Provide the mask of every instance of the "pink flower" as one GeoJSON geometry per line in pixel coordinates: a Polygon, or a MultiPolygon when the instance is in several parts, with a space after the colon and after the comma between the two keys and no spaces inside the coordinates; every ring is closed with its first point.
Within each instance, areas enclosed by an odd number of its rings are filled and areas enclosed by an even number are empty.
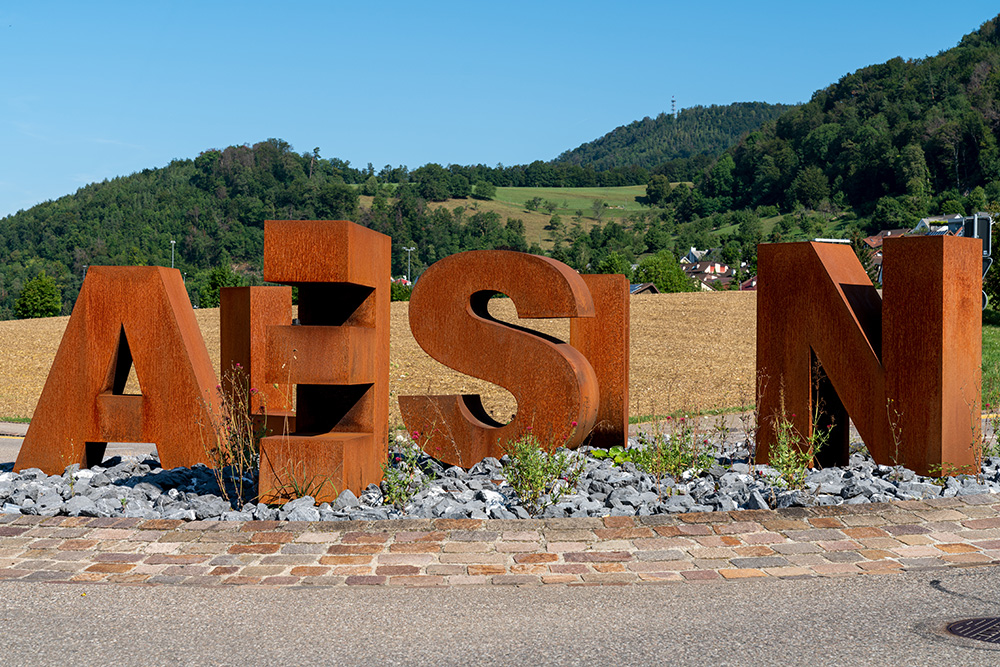
{"type": "Polygon", "coordinates": [[[576,422],[575,420],[571,422],[571,427],[575,428],[577,425],[577,420],[576,422]]]}

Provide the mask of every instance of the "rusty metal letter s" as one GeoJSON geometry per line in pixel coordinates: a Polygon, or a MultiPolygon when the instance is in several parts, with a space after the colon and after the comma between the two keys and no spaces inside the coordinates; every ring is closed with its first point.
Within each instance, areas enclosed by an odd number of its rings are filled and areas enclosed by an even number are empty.
{"type": "Polygon", "coordinates": [[[595,317],[594,304],[583,278],[565,264],[548,258],[510,251],[487,250],[465,252],[444,258],[430,267],[415,285],[409,305],[410,326],[416,340],[430,356],[456,370],[499,385],[514,394],[519,410],[511,422],[505,425],[488,416],[479,395],[400,396],[399,405],[407,431],[420,433],[419,442],[426,452],[448,463],[468,468],[488,456],[501,457],[503,444],[531,430],[543,444],[562,444],[561,438],[569,436],[566,446],[577,447],[592,430],[598,415],[599,389],[594,369],[581,352],[563,341],[494,319],[488,311],[489,299],[498,292],[511,297],[520,318],[595,317]]]}

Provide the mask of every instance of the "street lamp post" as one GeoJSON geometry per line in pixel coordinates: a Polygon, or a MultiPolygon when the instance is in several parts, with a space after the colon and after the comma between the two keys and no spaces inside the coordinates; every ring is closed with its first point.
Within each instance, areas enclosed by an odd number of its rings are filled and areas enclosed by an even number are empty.
{"type": "Polygon", "coordinates": [[[170,240],[171,246],[171,268],[174,268],[174,258],[175,240],[170,240]]]}
{"type": "Polygon", "coordinates": [[[407,281],[411,283],[410,276],[411,263],[410,261],[411,257],[410,253],[417,249],[414,247],[405,247],[404,245],[403,250],[407,251],[407,281]]]}

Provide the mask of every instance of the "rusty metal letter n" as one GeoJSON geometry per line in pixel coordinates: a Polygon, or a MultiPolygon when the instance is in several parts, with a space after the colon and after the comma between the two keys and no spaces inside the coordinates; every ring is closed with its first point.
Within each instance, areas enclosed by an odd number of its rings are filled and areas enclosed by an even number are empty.
{"type": "Polygon", "coordinates": [[[504,387],[514,395],[519,409],[511,423],[503,424],[488,416],[479,395],[400,396],[399,405],[407,431],[420,433],[419,441],[425,452],[448,463],[468,468],[488,456],[501,457],[505,443],[532,431],[543,445],[560,444],[575,448],[592,430],[598,414],[599,392],[597,376],[585,356],[569,344],[531,330],[498,321],[487,312],[490,297],[499,292],[511,297],[520,318],[595,317],[594,304],[583,278],[566,265],[552,259],[512,251],[486,250],[464,252],[441,259],[424,272],[413,291],[409,306],[410,326],[417,343],[432,357],[454,369],[504,387]]]}
{"type": "Polygon", "coordinates": [[[817,406],[822,400],[820,424],[832,422],[829,446],[818,454],[829,463],[844,463],[848,456],[848,415],[877,463],[884,465],[905,465],[920,474],[974,469],[980,428],[981,300],[981,240],[956,237],[924,237],[885,239],[883,295],[881,299],[849,246],[819,243],[762,244],[759,248],[757,356],[759,414],[758,457],[767,460],[781,420],[807,439],[813,434],[817,406]]]}
{"type": "Polygon", "coordinates": [[[307,494],[322,502],[348,488],[358,495],[367,485],[381,481],[381,464],[386,460],[388,431],[389,305],[391,238],[347,221],[265,221],[264,280],[298,286],[300,326],[268,326],[266,331],[265,382],[296,385],[296,415],[294,431],[262,438],[258,494],[267,503],[307,494]]]}
{"type": "Polygon", "coordinates": [[[179,271],[160,267],[91,267],[88,271],[18,456],[15,469],[39,468],[49,474],[59,474],[69,464],[94,465],[102,462],[107,441],[155,443],[164,469],[206,462],[206,447],[215,443],[212,425],[217,417],[212,399],[217,382],[179,271]],[[142,393],[136,396],[123,394],[133,362],[142,393]]]}

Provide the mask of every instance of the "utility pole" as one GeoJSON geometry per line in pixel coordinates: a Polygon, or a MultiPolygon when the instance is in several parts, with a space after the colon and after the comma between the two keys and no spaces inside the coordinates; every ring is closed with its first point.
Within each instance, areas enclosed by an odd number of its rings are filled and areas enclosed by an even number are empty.
{"type": "Polygon", "coordinates": [[[404,245],[403,250],[407,251],[407,281],[413,284],[410,278],[411,260],[411,252],[417,249],[414,247],[405,247],[404,245]]]}
{"type": "Polygon", "coordinates": [[[170,240],[171,246],[171,268],[174,268],[174,258],[175,240],[170,240]]]}

